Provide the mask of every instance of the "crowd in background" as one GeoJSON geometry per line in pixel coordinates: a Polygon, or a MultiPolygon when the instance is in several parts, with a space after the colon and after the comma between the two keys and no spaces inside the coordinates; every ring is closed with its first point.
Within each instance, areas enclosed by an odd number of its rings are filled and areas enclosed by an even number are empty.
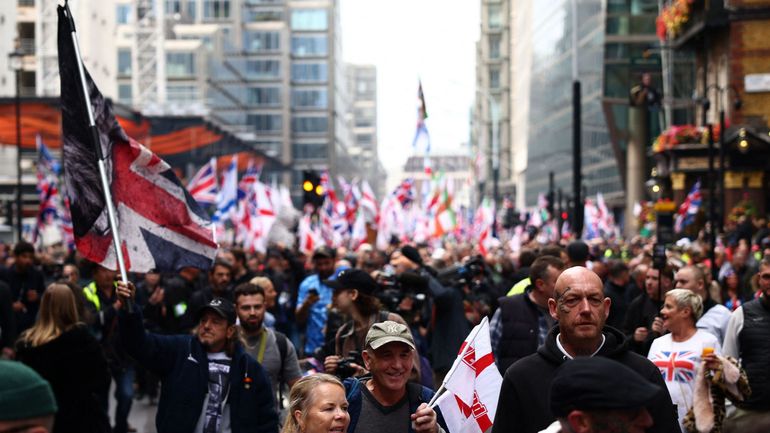
{"type": "MultiPolygon", "coordinates": [[[[488,316],[495,359],[502,374],[518,360],[537,351],[556,322],[549,306],[557,279],[563,270],[576,266],[587,267],[600,278],[611,304],[606,322],[627,347],[661,367],[677,342],[688,341],[698,331],[699,345],[740,360],[741,325],[730,324],[735,311],[767,293],[770,281],[763,281],[766,254],[770,254],[770,230],[760,218],[733,225],[715,249],[713,264],[702,236],[694,240],[683,238],[667,250],[665,263],[653,264],[654,238],[573,240],[540,244],[536,230],[518,241],[522,244],[502,243],[480,255],[478,246],[466,243],[406,244],[394,240],[386,251],[364,244],[355,251],[321,246],[308,255],[286,245],[272,245],[263,253],[247,253],[237,247],[222,247],[210,269],[183,268],[174,273],[130,274],[136,289],[135,306],[142,314],[145,329],[161,335],[192,334],[200,324],[199,310],[220,297],[233,302],[239,325],[240,345],[267,370],[279,413],[292,386],[303,376],[322,371],[344,378],[368,374],[362,354],[367,333],[375,323],[390,321],[409,326],[417,352],[410,379],[430,389],[437,389],[471,328],[488,316]]],[[[20,360],[34,368],[51,382],[60,407],[85,398],[94,401],[64,412],[75,415],[61,425],[77,425],[78,418],[99,419],[99,426],[110,426],[107,413],[110,378],[115,384],[114,432],[133,431],[127,420],[133,400],[145,399],[154,405],[159,395],[158,377],[128,354],[119,334],[118,313],[123,304],[115,289],[118,274],[54,247],[38,250],[24,241],[13,245],[0,245],[0,344],[3,358],[20,360]],[[67,351],[73,344],[84,349],[75,353],[67,351]]],[[[679,410],[683,427],[695,391],[669,391],[679,410]]],[[[769,396],[758,385],[753,409],[770,410],[769,396]]],[[[702,361],[715,366],[719,360],[704,353],[702,361]]]]}

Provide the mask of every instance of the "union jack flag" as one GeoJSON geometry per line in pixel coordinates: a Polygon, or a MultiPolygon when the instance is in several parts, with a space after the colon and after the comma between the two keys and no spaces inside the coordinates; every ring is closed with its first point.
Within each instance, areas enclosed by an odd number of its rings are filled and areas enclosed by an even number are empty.
{"type": "Polygon", "coordinates": [[[36,143],[38,154],[38,158],[37,162],[38,166],[38,171],[42,169],[46,172],[55,175],[59,175],[61,167],[58,161],[53,156],[48,148],[42,140],[41,136],[37,133],[36,138],[36,143]]]}
{"type": "Polygon", "coordinates": [[[216,177],[216,159],[212,158],[208,163],[201,167],[198,171],[190,180],[187,187],[188,190],[197,203],[204,205],[215,205],[216,201],[218,189],[216,177]]]}
{"type": "Polygon", "coordinates": [[[694,221],[702,202],[701,185],[700,178],[694,185],[684,201],[680,206],[675,221],[675,231],[680,232],[694,221]]]}
{"type": "Polygon", "coordinates": [[[415,196],[414,189],[414,178],[409,178],[402,181],[402,182],[396,189],[393,193],[397,200],[401,203],[402,207],[407,205],[414,201],[415,196]]]}
{"type": "Polygon", "coordinates": [[[671,352],[673,351],[661,351],[653,355],[652,361],[660,370],[663,377],[664,381],[690,382],[695,378],[696,361],[699,354],[695,352],[691,351],[671,352]]]}
{"type": "Polygon", "coordinates": [[[117,255],[113,244],[112,229],[118,229],[127,269],[136,272],[146,272],[153,268],[163,271],[175,271],[187,266],[208,269],[213,261],[217,246],[214,241],[209,219],[175,175],[170,166],[149,150],[128,136],[117,121],[110,106],[101,94],[87,71],[83,68],[89,101],[84,98],[72,34],[65,8],[59,6],[58,56],[61,85],[62,137],[64,156],[65,178],[77,249],[84,258],[110,269],[117,269],[117,255]],[[108,222],[106,201],[97,165],[97,150],[91,143],[92,134],[97,136],[105,159],[104,163],[115,208],[117,227],[113,228],[108,222]],[[91,103],[96,132],[90,128],[85,103],[91,103]]]}

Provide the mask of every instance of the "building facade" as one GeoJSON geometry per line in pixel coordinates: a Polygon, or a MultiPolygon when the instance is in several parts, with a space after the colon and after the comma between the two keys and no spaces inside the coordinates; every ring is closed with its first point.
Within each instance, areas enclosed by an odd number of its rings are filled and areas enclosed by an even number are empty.
{"type": "Polygon", "coordinates": [[[348,76],[348,94],[351,98],[350,105],[350,119],[353,138],[353,142],[348,152],[355,168],[357,169],[359,179],[365,179],[369,183],[377,197],[384,197],[387,174],[378,157],[377,98],[377,71],[374,65],[365,65],[347,64],[346,68],[348,76]]]}
{"type": "Polygon", "coordinates": [[[476,45],[476,97],[471,116],[471,151],[477,157],[474,176],[478,180],[479,200],[484,196],[493,197],[494,165],[499,167],[498,185],[499,197],[515,195],[513,168],[513,150],[510,139],[512,130],[510,121],[511,103],[510,82],[511,84],[510,47],[511,36],[510,0],[481,0],[481,29],[480,38],[476,45]]]}

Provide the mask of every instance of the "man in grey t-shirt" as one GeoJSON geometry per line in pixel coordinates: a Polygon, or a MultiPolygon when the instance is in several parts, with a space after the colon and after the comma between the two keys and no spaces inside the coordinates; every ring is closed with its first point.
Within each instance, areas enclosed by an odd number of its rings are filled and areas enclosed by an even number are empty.
{"type": "MultiPolygon", "coordinates": [[[[236,287],[234,294],[236,309],[240,324],[241,337],[245,350],[262,365],[268,374],[275,396],[284,384],[289,388],[302,376],[295,349],[290,340],[285,336],[265,327],[264,320],[266,309],[264,290],[259,286],[249,283],[244,283],[236,287]]],[[[276,400],[280,409],[280,399],[276,400]]]]}

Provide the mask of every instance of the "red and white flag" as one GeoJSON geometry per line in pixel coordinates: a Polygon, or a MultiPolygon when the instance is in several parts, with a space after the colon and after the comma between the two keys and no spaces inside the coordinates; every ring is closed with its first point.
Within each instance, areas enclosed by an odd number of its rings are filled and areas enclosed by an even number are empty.
{"type": "Polygon", "coordinates": [[[481,323],[473,329],[461,347],[460,354],[444,380],[443,386],[447,391],[436,401],[451,433],[482,433],[486,431],[492,426],[497,407],[499,394],[502,383],[502,378],[494,362],[490,338],[488,321],[486,317],[481,323]]]}

